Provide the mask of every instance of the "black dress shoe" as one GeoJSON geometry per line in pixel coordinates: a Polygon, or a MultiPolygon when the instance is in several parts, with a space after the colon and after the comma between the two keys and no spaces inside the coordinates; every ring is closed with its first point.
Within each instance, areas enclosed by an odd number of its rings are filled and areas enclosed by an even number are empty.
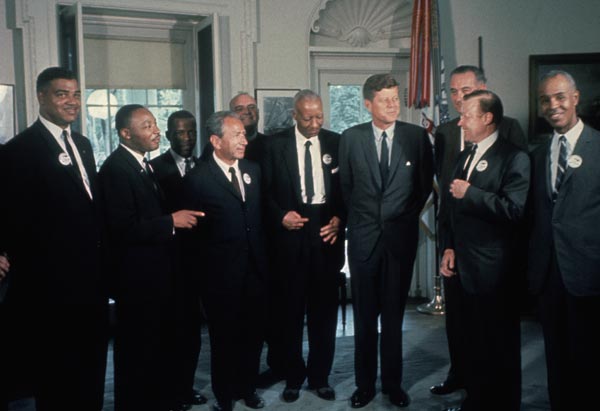
{"type": "Polygon", "coordinates": [[[430,387],[430,392],[435,395],[446,395],[454,392],[465,387],[463,386],[465,385],[452,381],[447,380],[439,384],[430,387]]]}
{"type": "Polygon", "coordinates": [[[249,395],[245,396],[243,399],[245,403],[246,406],[253,409],[260,409],[265,407],[265,402],[262,397],[259,396],[255,390],[254,392],[249,395]]]}
{"type": "Polygon", "coordinates": [[[299,399],[299,389],[296,388],[286,387],[283,392],[282,394],[282,398],[284,401],[289,403],[294,402],[299,399]]]}
{"type": "Polygon", "coordinates": [[[217,401],[214,402],[212,406],[212,411],[231,411],[233,410],[233,406],[230,404],[231,405],[227,408],[225,405],[225,404],[220,403],[217,401]]]}
{"type": "Polygon", "coordinates": [[[309,385],[309,390],[314,390],[319,398],[326,400],[331,401],[335,400],[335,391],[329,386],[328,385],[318,388],[317,388],[310,386],[309,385]]]}
{"type": "Polygon", "coordinates": [[[191,393],[185,402],[189,402],[189,404],[197,405],[201,405],[207,403],[208,399],[198,391],[194,389],[193,389],[191,393]]]}
{"type": "Polygon", "coordinates": [[[365,406],[372,401],[375,396],[375,390],[368,390],[356,389],[352,395],[350,399],[350,404],[352,408],[361,408],[365,406]]]}
{"type": "Polygon", "coordinates": [[[400,389],[402,388],[391,391],[390,390],[389,398],[391,403],[399,407],[405,407],[409,405],[410,403],[410,398],[406,392],[402,389],[400,389]]]}

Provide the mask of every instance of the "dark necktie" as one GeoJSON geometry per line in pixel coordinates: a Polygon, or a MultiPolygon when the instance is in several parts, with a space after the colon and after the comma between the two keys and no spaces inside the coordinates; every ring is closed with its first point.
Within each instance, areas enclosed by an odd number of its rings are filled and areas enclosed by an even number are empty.
{"type": "Polygon", "coordinates": [[[155,191],[158,192],[158,185],[156,181],[155,176],[151,167],[146,157],[143,158],[144,168],[145,174],[147,175],[151,182],[155,191]]]}
{"type": "Polygon", "coordinates": [[[192,170],[192,158],[186,158],[184,162],[185,163],[184,170],[184,174],[188,175],[186,174],[192,170]]]}
{"type": "Polygon", "coordinates": [[[558,158],[555,185],[555,191],[557,194],[564,178],[565,172],[567,168],[567,145],[566,138],[563,134],[559,139],[559,154],[558,158]]]}
{"type": "Polygon", "coordinates": [[[71,160],[71,164],[77,175],[77,176],[83,180],[73,149],[68,139],[68,134],[66,130],[63,130],[62,136],[68,154],[71,160]]]}
{"type": "Polygon", "coordinates": [[[466,161],[460,175],[460,179],[465,180],[467,180],[468,175],[469,171],[471,165],[476,152],[477,146],[476,144],[473,144],[468,155],[466,159],[466,161]]]}
{"type": "Polygon", "coordinates": [[[380,161],[379,163],[382,181],[382,187],[384,190],[388,178],[389,172],[389,151],[387,141],[387,133],[384,131],[381,136],[382,137],[381,142],[380,161]]]}
{"type": "Polygon", "coordinates": [[[236,172],[234,167],[229,167],[229,171],[231,175],[231,182],[235,191],[240,197],[241,198],[243,198],[242,195],[238,179],[237,180],[236,172]]]}
{"type": "Polygon", "coordinates": [[[306,140],[305,145],[304,169],[305,185],[306,203],[311,204],[314,193],[314,187],[312,167],[312,159],[310,151],[310,147],[312,143],[306,140]]]}

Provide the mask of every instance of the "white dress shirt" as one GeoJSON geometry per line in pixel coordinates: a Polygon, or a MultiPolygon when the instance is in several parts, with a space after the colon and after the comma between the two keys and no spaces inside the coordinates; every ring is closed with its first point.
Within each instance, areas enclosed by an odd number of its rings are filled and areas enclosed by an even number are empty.
{"type": "Polygon", "coordinates": [[[235,169],[236,176],[240,187],[240,191],[242,196],[243,201],[245,201],[245,193],[243,181],[243,177],[239,168],[239,161],[235,160],[234,164],[230,165],[226,163],[217,157],[216,153],[213,151],[212,155],[215,160],[217,164],[223,171],[227,179],[231,182],[232,178],[230,171],[229,173],[229,168],[232,167],[235,169]]]}
{"type": "Polygon", "coordinates": [[[70,124],[66,129],[62,129],[62,128],[41,116],[38,117],[42,123],[50,132],[58,144],[68,157],[68,152],[64,143],[62,135],[63,130],[67,132],[67,138],[73,150],[79,171],[83,179],[84,186],[90,198],[92,198],[92,194],[89,179],[77,147],[74,143],[71,134],[70,124]]]}
{"type": "Polygon", "coordinates": [[[377,154],[379,162],[381,159],[381,153],[382,135],[385,130],[387,136],[386,141],[387,139],[388,155],[388,164],[390,164],[392,151],[395,126],[395,123],[387,129],[383,130],[378,128],[372,122],[372,126],[374,135],[377,154]]]}
{"type": "Polygon", "coordinates": [[[560,147],[559,138],[563,135],[566,137],[567,153],[567,159],[570,157],[577,142],[583,130],[584,125],[580,118],[578,122],[565,134],[560,134],[554,131],[551,144],[551,181],[553,189],[554,190],[556,180],[560,147]]]}
{"type": "Polygon", "coordinates": [[[295,137],[299,169],[301,193],[303,203],[307,202],[305,183],[305,175],[304,171],[305,167],[305,144],[309,139],[311,143],[309,149],[311,156],[312,171],[314,191],[314,195],[310,204],[325,204],[325,192],[323,171],[321,163],[321,151],[320,142],[317,135],[308,139],[303,135],[301,134],[296,125],[295,130],[295,137]]]}
{"type": "Polygon", "coordinates": [[[467,181],[470,177],[473,169],[474,169],[481,158],[485,153],[496,141],[498,137],[498,132],[497,130],[482,140],[478,143],[474,143],[477,147],[473,160],[471,162],[467,175],[467,181]]]}

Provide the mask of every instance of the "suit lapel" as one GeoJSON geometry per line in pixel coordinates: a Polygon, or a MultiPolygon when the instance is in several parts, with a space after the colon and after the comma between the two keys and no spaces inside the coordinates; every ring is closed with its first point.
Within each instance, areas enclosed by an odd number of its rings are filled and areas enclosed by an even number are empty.
{"type": "Polygon", "coordinates": [[[151,192],[160,200],[160,195],[155,188],[152,179],[145,171],[141,165],[133,155],[126,149],[120,145],[117,149],[118,152],[123,159],[126,164],[132,169],[133,173],[139,177],[139,178],[148,189],[151,192]]]}
{"type": "Polygon", "coordinates": [[[82,180],[78,172],[76,172],[74,164],[68,165],[70,164],[65,165],[59,160],[68,154],[63,150],[49,130],[38,120],[36,123],[40,130],[40,134],[47,144],[53,160],[59,164],[59,165],[71,179],[77,187],[85,193],[86,197],[89,197],[82,180]]]}
{"type": "Polygon", "coordinates": [[[302,203],[301,187],[300,180],[300,173],[298,161],[298,156],[296,146],[296,142],[294,128],[292,131],[286,138],[286,143],[283,150],[283,155],[291,183],[299,205],[302,203]]]}
{"type": "Polygon", "coordinates": [[[331,189],[331,170],[335,165],[338,161],[334,161],[337,157],[337,153],[333,152],[333,151],[329,145],[329,141],[323,133],[321,132],[318,137],[320,142],[321,154],[322,158],[327,155],[331,158],[331,162],[327,165],[321,158],[320,162],[322,169],[324,184],[325,194],[325,198],[328,199],[332,198],[331,189]]]}
{"type": "Polygon", "coordinates": [[[254,188],[257,183],[255,180],[255,176],[251,175],[250,171],[247,168],[247,160],[240,160],[239,162],[240,174],[241,172],[240,181],[244,185],[245,203],[254,203],[255,199],[256,190],[254,188]],[[246,181],[245,176],[247,176],[248,182],[246,181]]]}
{"type": "MultiPolygon", "coordinates": [[[[243,200],[233,187],[231,181],[227,178],[222,170],[218,165],[212,156],[209,161],[209,168],[214,177],[216,182],[237,199],[242,202],[243,200]]],[[[243,179],[243,177],[239,175],[238,179],[243,179]]]]}
{"type": "MultiPolygon", "coordinates": [[[[589,130],[588,126],[584,126],[581,134],[570,156],[577,155],[585,160],[585,153],[588,152],[589,145],[592,141],[592,135],[589,130]]],[[[575,171],[575,168],[568,166],[565,172],[564,178],[561,185],[563,185],[569,181],[572,175],[575,171]]]]}
{"type": "Polygon", "coordinates": [[[405,144],[401,138],[401,126],[397,121],[394,132],[394,134],[391,155],[390,166],[390,170],[388,178],[390,180],[392,180],[395,173],[397,171],[402,153],[402,145],[405,144]]]}
{"type": "Polygon", "coordinates": [[[365,156],[365,161],[369,168],[374,178],[377,185],[381,190],[382,186],[382,182],[381,175],[379,167],[379,161],[376,148],[374,135],[371,121],[370,123],[366,123],[366,129],[363,137],[362,138],[362,150],[365,156]]]}
{"type": "Polygon", "coordinates": [[[552,200],[553,195],[553,191],[551,169],[551,148],[552,140],[551,138],[544,144],[543,149],[539,154],[539,167],[541,167],[541,171],[538,175],[538,180],[543,180],[539,182],[540,187],[544,187],[546,195],[549,200],[552,200]]]}

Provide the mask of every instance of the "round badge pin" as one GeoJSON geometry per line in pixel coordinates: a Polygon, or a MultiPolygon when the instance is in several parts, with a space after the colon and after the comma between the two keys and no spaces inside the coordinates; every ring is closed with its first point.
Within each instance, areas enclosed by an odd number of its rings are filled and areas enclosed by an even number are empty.
{"type": "Polygon", "coordinates": [[[71,164],[71,160],[68,154],[67,154],[63,152],[59,154],[58,159],[61,164],[65,166],[67,166],[71,164]]]}
{"type": "Polygon", "coordinates": [[[243,175],[243,179],[245,183],[249,185],[250,183],[251,185],[251,176],[250,178],[249,174],[245,173],[243,175]]]}
{"type": "Polygon", "coordinates": [[[486,170],[488,166],[488,162],[485,160],[480,160],[476,166],[476,169],[477,171],[482,172],[486,170]]]}
{"type": "Polygon", "coordinates": [[[332,161],[332,159],[331,155],[327,154],[324,154],[322,160],[325,165],[330,165],[332,161]]]}
{"type": "Polygon", "coordinates": [[[571,156],[570,156],[567,163],[569,168],[579,168],[582,164],[583,161],[581,156],[577,155],[573,155],[571,156]]]}

